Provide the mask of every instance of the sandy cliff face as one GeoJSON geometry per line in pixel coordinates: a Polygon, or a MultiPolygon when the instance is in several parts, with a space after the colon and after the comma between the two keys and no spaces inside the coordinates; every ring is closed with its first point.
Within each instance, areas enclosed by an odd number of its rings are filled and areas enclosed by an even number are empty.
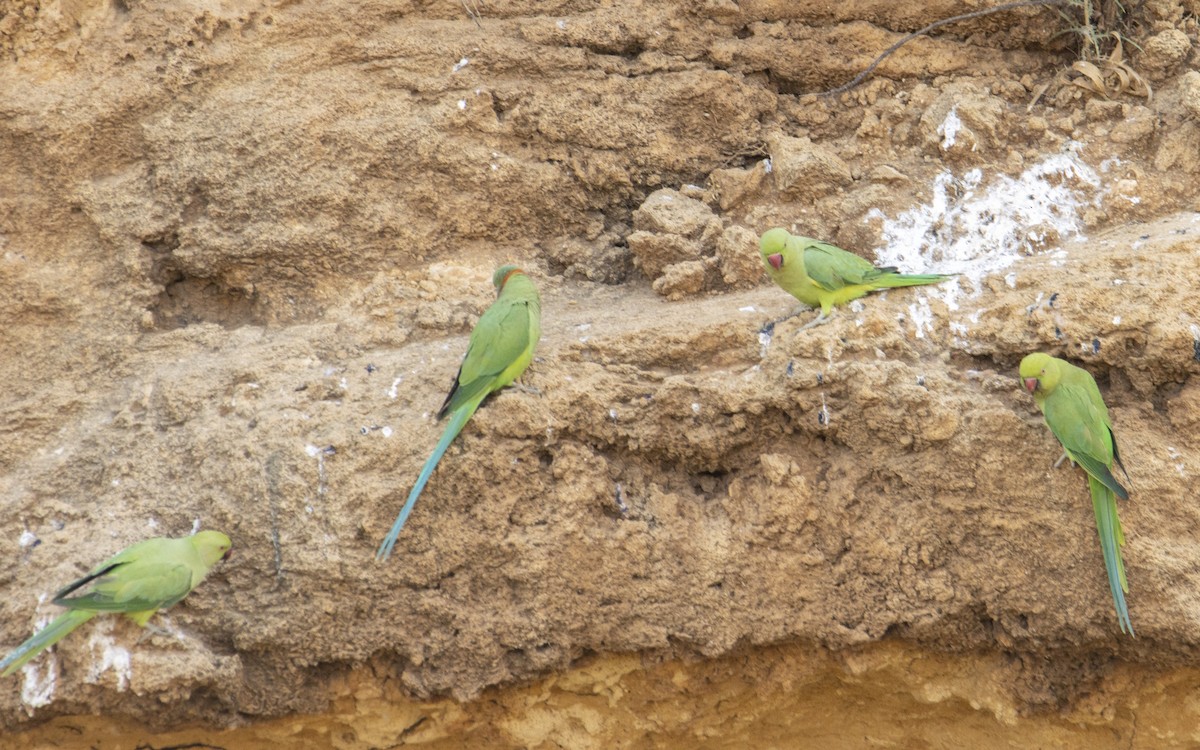
{"type": "Polygon", "coordinates": [[[807,94],[844,83],[904,33],[969,9],[957,3],[510,3],[446,3],[9,3],[0,7],[0,433],[1,643],[14,646],[54,609],[38,599],[121,547],[146,536],[187,534],[196,522],[231,535],[235,555],[150,635],[125,622],[95,620],[27,673],[0,684],[0,716],[22,746],[167,744],[461,747],[786,747],[804,732],[835,748],[870,742],[1181,747],[1196,743],[1193,670],[1200,640],[1200,519],[1191,488],[1200,471],[1200,302],[1200,74],[1191,69],[1197,7],[1147,2],[1140,17],[1146,43],[1133,61],[1155,96],[1106,99],[1068,81],[1054,12],[1027,10],[972,20],[908,44],[861,87],[829,99],[807,94]],[[1071,358],[1094,372],[1107,398],[1132,478],[1133,498],[1122,508],[1135,640],[1118,635],[1082,473],[1049,468],[1060,449],[1015,378],[1017,361],[1035,348],[1071,358]],[[508,389],[477,413],[433,477],[387,565],[372,558],[441,429],[432,419],[477,316],[491,300],[490,271],[508,259],[522,262],[543,291],[543,340],[525,381],[541,394],[508,389]],[[886,263],[961,274],[952,283],[870,296],[821,327],[800,332],[791,297],[764,282],[756,252],[757,233],[780,224],[886,263]]]}

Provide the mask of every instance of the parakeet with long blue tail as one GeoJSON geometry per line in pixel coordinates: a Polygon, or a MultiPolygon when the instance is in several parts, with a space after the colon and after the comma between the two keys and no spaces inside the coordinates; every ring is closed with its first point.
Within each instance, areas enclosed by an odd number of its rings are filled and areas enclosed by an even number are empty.
{"type": "Polygon", "coordinates": [[[88,574],[58,592],[51,601],[68,610],[19,646],[0,661],[0,676],[9,676],[36,656],[97,615],[108,612],[123,613],[143,628],[157,611],[171,607],[190,593],[218,562],[228,557],[231,546],[230,538],[221,532],[205,530],[184,538],[153,538],[130,546],[99,565],[88,574]],[[87,593],[74,594],[82,589],[87,593]]]}
{"type": "Polygon", "coordinates": [[[425,464],[397,518],[378,550],[377,559],[386,560],[424,487],[449,446],[488,395],[509,385],[522,375],[531,362],[540,336],[540,298],[532,281],[518,266],[506,265],[495,270],[493,281],[498,297],[483,314],[471,334],[467,351],[453,385],[437,415],[439,420],[449,414],[450,419],[437,445],[425,464]]]}
{"type": "Polygon", "coordinates": [[[876,290],[931,284],[951,278],[954,274],[900,274],[895,267],[877,267],[865,259],[831,244],[807,237],[793,235],[783,228],[775,228],[763,233],[760,242],[760,255],[767,273],[774,282],[801,302],[814,309],[821,309],[818,317],[803,326],[800,331],[829,321],[834,306],[844,304],[876,290]]]}
{"type": "Polygon", "coordinates": [[[1120,457],[1107,409],[1096,383],[1090,373],[1063,360],[1041,353],[1032,353],[1020,362],[1019,371],[1024,387],[1031,393],[1052,432],[1062,445],[1068,458],[1087,472],[1100,543],[1111,593],[1121,632],[1134,635],[1125,598],[1128,586],[1120,549],[1126,541],[1117,512],[1117,498],[1127,501],[1129,494],[1112,473],[1114,462],[1129,479],[1120,457]]]}

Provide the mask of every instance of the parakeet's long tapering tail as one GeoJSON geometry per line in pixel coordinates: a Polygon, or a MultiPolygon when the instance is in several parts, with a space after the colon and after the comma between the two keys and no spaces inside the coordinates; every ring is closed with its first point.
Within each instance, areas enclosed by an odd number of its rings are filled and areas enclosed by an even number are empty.
{"type": "Polygon", "coordinates": [[[1100,481],[1089,475],[1089,483],[1097,524],[1098,532],[1108,579],[1121,631],[1133,637],[1134,633],[1124,595],[1128,588],[1120,547],[1124,544],[1124,535],[1117,513],[1116,499],[1114,493],[1100,481]]]}
{"type": "Polygon", "coordinates": [[[880,288],[894,288],[933,284],[956,276],[956,274],[890,274],[881,276],[872,282],[872,286],[880,288]]]}
{"type": "Polygon", "coordinates": [[[377,552],[376,559],[382,561],[389,557],[397,539],[423,489],[449,446],[457,436],[482,402],[482,398],[474,402],[466,404],[454,411],[437,445],[425,464],[395,522],[377,552]]]}
{"type": "Polygon", "coordinates": [[[95,616],[98,612],[86,610],[71,610],[61,615],[31,637],[0,661],[1,677],[6,677],[14,673],[45,649],[53,645],[75,629],[95,616]]]}

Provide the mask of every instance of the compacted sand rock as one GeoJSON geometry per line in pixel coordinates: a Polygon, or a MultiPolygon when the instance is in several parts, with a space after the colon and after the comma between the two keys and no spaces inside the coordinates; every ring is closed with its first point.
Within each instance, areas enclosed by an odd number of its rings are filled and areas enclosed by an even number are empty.
{"type": "Polygon", "coordinates": [[[812,94],[846,82],[907,32],[978,6],[956,2],[324,2],[12,2],[0,5],[0,579],[0,645],[12,648],[55,609],[39,599],[122,547],[146,536],[187,534],[196,522],[231,535],[235,554],[150,634],[110,617],[84,627],[30,671],[0,683],[0,721],[14,747],[219,746],[589,748],[956,746],[1193,747],[1200,718],[1193,696],[1200,642],[1200,437],[1200,123],[1194,3],[1149,2],[1140,10],[1148,42],[1125,53],[1155,95],[1107,98],[1067,81],[1073,57],[1054,10],[1021,9],[943,28],[900,49],[862,86],[830,98],[812,94]],[[1121,509],[1135,640],[1118,633],[1082,472],[1050,466],[1061,450],[1015,378],[1019,358],[1035,348],[1071,358],[1096,374],[1113,416],[1134,494],[1121,509]],[[479,411],[444,459],[385,565],[372,558],[441,429],[432,419],[490,293],[493,268],[518,260],[542,288],[544,335],[523,389],[506,389],[479,411]],[[756,237],[774,225],[827,240],[904,270],[960,273],[952,283],[872,295],[810,331],[788,295],[765,282],[756,237]]]}

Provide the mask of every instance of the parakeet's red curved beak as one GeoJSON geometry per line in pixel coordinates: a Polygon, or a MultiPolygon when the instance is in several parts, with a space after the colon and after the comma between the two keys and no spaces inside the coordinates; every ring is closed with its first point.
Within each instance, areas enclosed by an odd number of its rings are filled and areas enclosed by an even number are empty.
{"type": "Polygon", "coordinates": [[[1024,378],[1024,384],[1025,388],[1031,393],[1035,391],[1038,385],[1038,378],[1024,378]]]}
{"type": "Polygon", "coordinates": [[[783,261],[782,255],[779,253],[770,255],[767,259],[769,264],[776,270],[780,270],[782,265],[783,261]]]}

